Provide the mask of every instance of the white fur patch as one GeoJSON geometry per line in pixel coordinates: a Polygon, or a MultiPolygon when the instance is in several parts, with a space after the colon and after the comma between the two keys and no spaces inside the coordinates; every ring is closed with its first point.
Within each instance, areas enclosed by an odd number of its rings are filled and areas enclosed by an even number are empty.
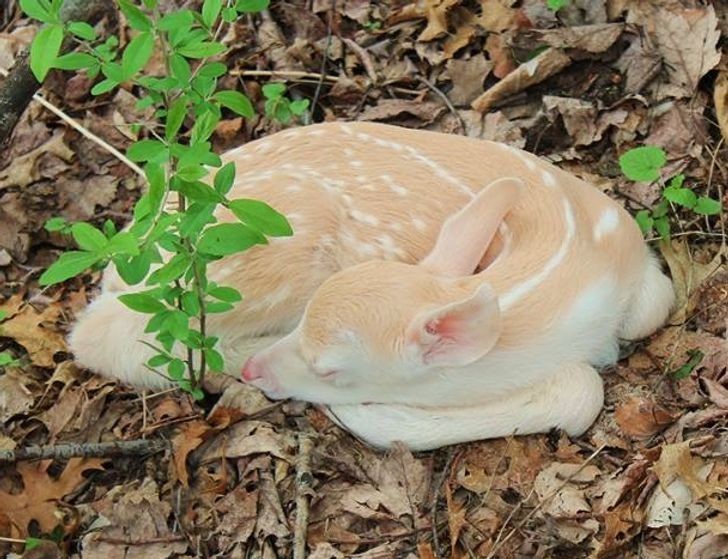
{"type": "Polygon", "coordinates": [[[426,230],[426,225],[424,221],[419,218],[412,218],[412,223],[417,230],[422,232],[426,230]]]}
{"type": "Polygon", "coordinates": [[[379,220],[376,216],[362,212],[358,210],[349,210],[349,216],[353,219],[359,222],[372,226],[379,226],[379,220]]]}
{"type": "Polygon", "coordinates": [[[600,217],[594,229],[594,238],[598,243],[604,236],[616,231],[619,225],[619,213],[617,209],[613,207],[608,207],[600,217]]]}
{"type": "Polygon", "coordinates": [[[544,185],[550,188],[555,188],[559,186],[554,175],[550,172],[546,170],[542,170],[542,178],[544,185]]]}
{"type": "Polygon", "coordinates": [[[541,271],[524,281],[518,284],[499,298],[500,306],[502,310],[506,310],[511,307],[519,300],[528,294],[544,281],[559,266],[566,256],[574,238],[576,229],[575,219],[572,206],[565,197],[563,201],[564,211],[564,218],[566,227],[565,236],[559,249],[547,262],[541,271]]]}

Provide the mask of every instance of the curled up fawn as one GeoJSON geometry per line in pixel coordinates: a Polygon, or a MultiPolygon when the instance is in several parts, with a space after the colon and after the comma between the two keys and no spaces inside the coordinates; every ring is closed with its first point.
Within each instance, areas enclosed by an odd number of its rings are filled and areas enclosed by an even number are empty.
{"type": "MultiPolygon", "coordinates": [[[[274,399],[293,398],[325,405],[332,419],[375,446],[387,446],[397,439],[418,450],[464,441],[547,431],[556,426],[575,436],[587,430],[603,405],[603,382],[595,368],[617,361],[619,339],[637,339],[651,334],[665,322],[673,303],[673,286],[649,251],[634,220],[623,208],[592,186],[526,152],[502,144],[456,136],[369,123],[328,123],[285,131],[228,152],[223,159],[237,162],[238,173],[232,195],[264,200],[289,218],[295,233],[210,264],[210,279],[239,289],[246,298],[231,311],[209,317],[209,332],[219,337],[229,374],[239,375],[274,399]]],[[[71,333],[70,344],[79,364],[137,387],[163,387],[169,382],[143,367],[153,351],[143,344],[146,317],[127,309],[116,297],[128,288],[111,269],[105,274],[101,295],[91,303],[71,333]]],[[[234,219],[222,211],[220,220],[234,219]]]]}

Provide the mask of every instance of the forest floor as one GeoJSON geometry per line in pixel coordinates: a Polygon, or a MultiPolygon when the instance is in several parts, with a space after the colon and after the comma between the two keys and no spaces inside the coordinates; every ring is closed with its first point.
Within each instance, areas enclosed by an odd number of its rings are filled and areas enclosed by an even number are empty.
{"type": "MultiPolygon", "coordinates": [[[[672,243],[651,241],[674,277],[679,305],[669,324],[605,372],[606,406],[591,430],[575,440],[561,433],[477,442],[414,455],[402,446],[385,453],[372,450],[331,424],[317,409],[295,402],[273,403],[236,381],[199,404],[177,391],[141,395],[75,367],[63,339],[75,317],[97,293],[98,272],[44,290],[37,277],[71,241],[42,229],[48,218],[60,215],[71,221],[126,223],[142,185],[130,169],[34,101],[24,115],[0,161],[0,309],[4,310],[0,347],[19,361],[0,370],[0,450],[145,439],[169,442],[142,456],[53,459],[0,464],[0,552],[31,557],[291,557],[296,539],[306,541],[308,558],[595,557],[711,559],[728,556],[728,341],[728,271],[726,267],[725,214],[709,218],[671,209],[672,243]],[[296,529],[297,500],[310,502],[308,520],[296,529]],[[22,542],[33,535],[53,541],[24,553],[22,542]]],[[[728,5],[720,0],[572,0],[556,14],[542,0],[304,1],[273,2],[268,14],[241,20],[226,31],[228,75],[223,86],[244,90],[262,112],[261,84],[284,80],[293,96],[311,100],[313,120],[369,120],[496,140],[527,149],[586,179],[636,213],[659,203],[661,186],[630,181],[620,172],[619,155],[638,145],[659,145],[668,155],[665,178],[682,173],[690,190],[728,202],[728,54],[728,5]]],[[[83,75],[52,73],[41,91],[47,99],[111,145],[123,150],[136,139],[135,90],[123,89],[97,98],[90,95],[91,81],[83,75]]],[[[0,5],[0,66],[8,69],[36,31],[12,1],[0,5]]],[[[217,150],[225,150],[282,128],[267,118],[226,118],[213,135],[217,150]]],[[[108,16],[97,29],[118,33],[119,19],[108,16]]],[[[167,9],[190,2],[166,0],[167,9]]]]}

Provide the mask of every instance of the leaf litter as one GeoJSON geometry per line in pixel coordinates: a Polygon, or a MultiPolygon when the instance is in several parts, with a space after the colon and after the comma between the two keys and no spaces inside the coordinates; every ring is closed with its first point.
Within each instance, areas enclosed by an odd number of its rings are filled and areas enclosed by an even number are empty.
{"type": "MultiPolygon", "coordinates": [[[[37,106],[31,104],[0,160],[0,305],[8,314],[0,326],[0,348],[20,360],[0,373],[0,448],[164,437],[171,441],[170,451],[137,458],[59,460],[0,465],[0,538],[48,537],[73,557],[290,557],[296,513],[296,434],[302,430],[315,436],[307,539],[309,558],[368,557],[650,557],[718,558],[728,556],[728,346],[728,276],[722,222],[679,216],[674,243],[659,248],[675,280],[680,303],[666,328],[638,345],[605,376],[607,400],[604,412],[585,435],[573,441],[561,433],[478,442],[415,455],[400,445],[388,452],[373,451],[337,428],[317,409],[294,402],[271,403],[255,390],[231,380],[212,379],[208,387],[211,403],[201,407],[176,392],[140,395],[74,368],[63,339],[74,317],[96,293],[97,272],[44,293],[36,285],[38,274],[69,241],[41,228],[50,216],[125,224],[140,190],[134,173],[37,106]]],[[[231,26],[223,37],[234,53],[226,60],[233,80],[242,80],[253,102],[260,107],[266,71],[308,73],[286,81],[293,94],[312,99],[320,86],[314,118],[372,120],[496,140],[530,150],[591,181],[635,213],[659,198],[658,186],[626,181],[615,162],[626,149],[651,142],[668,152],[668,169],[685,174],[686,184],[701,194],[727,193],[728,94],[725,4],[692,1],[574,0],[554,14],[542,0],[429,0],[418,3],[354,1],[295,0],[271,5],[270,16],[231,26]]],[[[84,77],[58,74],[49,78],[43,95],[120,150],[134,140],[134,90],[125,90],[95,105],[84,77]]],[[[0,65],[8,69],[34,32],[12,4],[0,8],[0,65]]],[[[222,150],[281,128],[264,117],[222,120],[213,139],[222,150]]],[[[22,550],[0,539],[0,554],[22,550]]]]}

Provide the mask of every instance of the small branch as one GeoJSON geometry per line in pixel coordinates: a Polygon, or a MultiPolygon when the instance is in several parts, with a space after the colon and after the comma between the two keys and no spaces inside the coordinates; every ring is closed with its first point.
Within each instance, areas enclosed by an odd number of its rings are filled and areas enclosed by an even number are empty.
{"type": "Polygon", "coordinates": [[[306,546],[309,510],[309,497],[311,493],[311,484],[313,479],[311,472],[311,454],[313,447],[313,440],[311,436],[306,434],[299,434],[299,450],[296,462],[296,514],[294,530],[293,559],[305,559],[306,555],[306,546]]]}
{"type": "MultiPolygon", "coordinates": [[[[32,73],[29,63],[29,53],[27,49],[17,57],[15,65],[8,74],[0,92],[0,145],[6,144],[20,117],[27,107],[40,85],[32,73]]],[[[108,8],[108,3],[103,0],[66,0],[61,8],[60,17],[64,23],[72,21],[90,21],[102,8],[108,8]]],[[[73,42],[66,40],[61,52],[68,51],[73,42]]]]}
{"type": "Polygon", "coordinates": [[[138,439],[140,440],[105,442],[101,443],[62,444],[49,446],[29,446],[14,450],[0,450],[0,464],[12,463],[23,460],[56,459],[66,459],[76,457],[98,457],[135,456],[156,453],[168,448],[168,442],[162,439],[138,439]]]}

